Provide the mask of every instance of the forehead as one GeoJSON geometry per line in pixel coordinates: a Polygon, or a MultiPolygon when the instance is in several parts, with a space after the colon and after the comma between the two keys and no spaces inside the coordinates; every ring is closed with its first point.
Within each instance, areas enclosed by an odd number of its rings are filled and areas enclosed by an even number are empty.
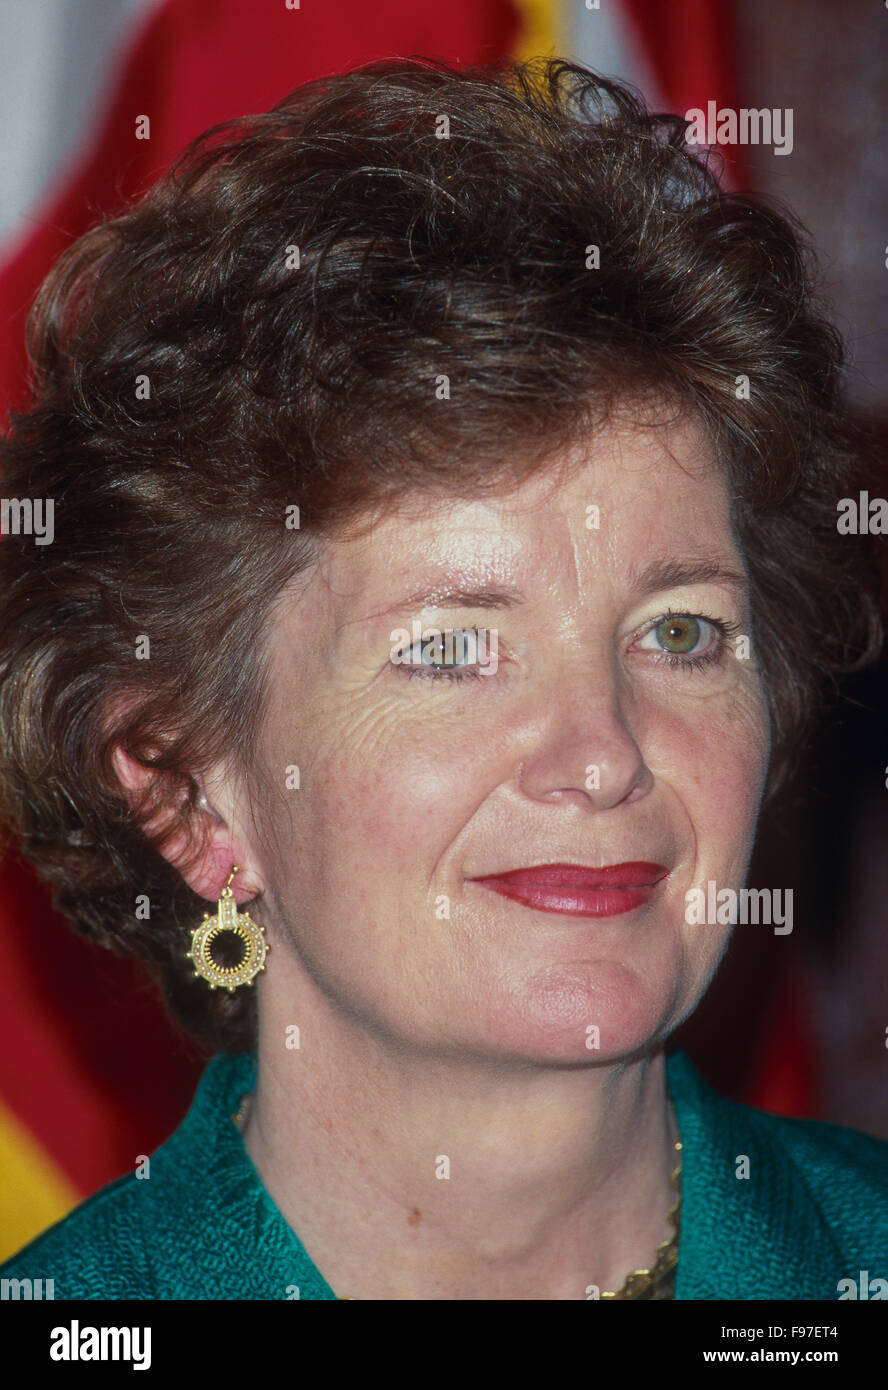
{"type": "Polygon", "coordinates": [[[460,586],[514,582],[530,593],[534,588],[574,590],[611,581],[617,588],[653,560],[706,559],[739,568],[739,554],[733,534],[727,481],[698,424],[687,418],[650,427],[619,419],[573,451],[555,455],[525,482],[475,500],[410,495],[358,537],[328,546],[318,572],[340,612],[357,603],[368,611],[394,593],[417,600],[421,594],[432,604],[437,587],[442,594],[460,586]]]}

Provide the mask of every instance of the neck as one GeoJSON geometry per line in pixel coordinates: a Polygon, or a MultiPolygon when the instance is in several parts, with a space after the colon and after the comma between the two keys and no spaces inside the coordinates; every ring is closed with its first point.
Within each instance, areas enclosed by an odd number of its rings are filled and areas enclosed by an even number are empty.
{"type": "Polygon", "coordinates": [[[303,1045],[296,1051],[282,1046],[292,1009],[266,1008],[263,1000],[257,1083],[244,1129],[244,1144],[268,1192],[337,1296],[359,1299],[586,1299],[591,1285],[604,1292],[620,1289],[630,1271],[650,1267],[657,1246],[674,1234],[667,1215],[677,1200],[669,1179],[678,1162],[672,1143],[678,1137],[667,1101],[663,1050],[633,1061],[591,1067],[557,1068],[414,1053],[372,1034],[328,1006],[302,1027],[303,1045]]]}

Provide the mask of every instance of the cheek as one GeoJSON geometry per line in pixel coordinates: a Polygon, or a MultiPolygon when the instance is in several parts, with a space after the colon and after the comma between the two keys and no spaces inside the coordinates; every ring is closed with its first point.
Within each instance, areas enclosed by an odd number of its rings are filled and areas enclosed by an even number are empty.
{"type": "Polygon", "coordinates": [[[754,821],[764,786],[769,756],[769,735],[767,709],[757,686],[717,699],[688,702],[683,705],[661,706],[651,715],[648,727],[648,748],[653,772],[661,774],[680,793],[695,823],[714,815],[729,834],[736,834],[745,821],[754,821]]]}
{"type": "Polygon", "coordinates": [[[351,858],[368,863],[369,872],[397,863],[426,861],[442,853],[490,789],[477,753],[477,742],[452,727],[444,731],[432,724],[424,728],[386,724],[385,729],[341,730],[328,754],[317,759],[312,769],[311,814],[330,842],[347,848],[351,858]]]}

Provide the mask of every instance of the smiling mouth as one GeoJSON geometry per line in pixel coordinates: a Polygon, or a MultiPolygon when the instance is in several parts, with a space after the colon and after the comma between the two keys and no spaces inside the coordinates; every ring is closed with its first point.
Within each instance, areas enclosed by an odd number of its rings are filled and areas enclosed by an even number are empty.
{"type": "Polygon", "coordinates": [[[595,869],[579,865],[559,864],[541,865],[514,870],[506,873],[482,876],[470,880],[504,897],[536,910],[570,916],[600,918],[616,916],[634,910],[649,901],[660,882],[670,871],[664,866],[646,861],[634,861],[595,869]]]}

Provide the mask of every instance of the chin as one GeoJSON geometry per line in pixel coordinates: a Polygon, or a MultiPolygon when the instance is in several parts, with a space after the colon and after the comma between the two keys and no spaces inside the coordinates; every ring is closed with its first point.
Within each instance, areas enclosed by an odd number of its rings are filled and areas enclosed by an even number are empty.
{"type": "Polygon", "coordinates": [[[658,1047],[673,1028],[677,1010],[677,991],[670,983],[653,985],[621,963],[597,962],[591,964],[547,967],[511,989],[490,1020],[489,1035],[512,1056],[542,1063],[601,1064],[629,1060],[658,1047]]]}

